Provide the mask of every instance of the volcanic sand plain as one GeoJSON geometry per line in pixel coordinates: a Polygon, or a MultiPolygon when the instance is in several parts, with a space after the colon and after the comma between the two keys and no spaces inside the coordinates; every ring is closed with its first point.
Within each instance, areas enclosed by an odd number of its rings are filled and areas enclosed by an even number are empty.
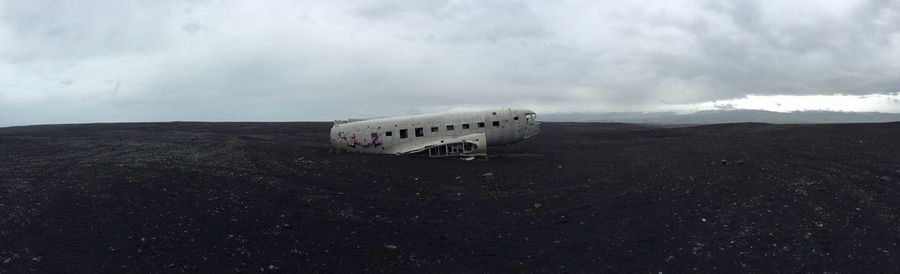
{"type": "Polygon", "coordinates": [[[489,148],[487,159],[433,158],[418,156],[339,154],[330,152],[328,138],[331,123],[172,123],[147,123],[55,125],[0,128],[0,272],[374,272],[822,272],[892,272],[900,268],[900,123],[795,125],[735,124],[666,127],[628,124],[578,123],[543,123],[541,135],[513,145],[489,148]]]}

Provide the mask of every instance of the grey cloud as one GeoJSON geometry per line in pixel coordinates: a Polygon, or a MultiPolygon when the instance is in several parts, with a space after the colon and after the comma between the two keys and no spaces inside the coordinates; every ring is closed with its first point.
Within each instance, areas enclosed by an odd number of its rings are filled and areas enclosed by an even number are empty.
{"type": "Polygon", "coordinates": [[[728,22],[715,21],[715,16],[687,21],[667,21],[665,25],[683,30],[689,40],[696,49],[693,55],[677,55],[650,52],[644,67],[653,68],[655,73],[670,78],[687,80],[710,90],[698,98],[688,98],[688,102],[700,100],[735,98],[747,94],[800,94],[889,92],[899,87],[890,75],[899,73],[897,69],[885,70],[890,67],[886,61],[878,56],[892,45],[877,43],[878,39],[868,39],[872,32],[896,34],[898,28],[890,30],[877,30],[864,23],[857,23],[857,18],[811,18],[812,23],[804,25],[779,25],[766,21],[759,7],[760,3],[751,1],[714,1],[703,5],[715,14],[724,17],[728,22]],[[723,25],[730,22],[733,26],[723,25]]]}
{"type": "Polygon", "coordinates": [[[189,23],[185,23],[182,27],[183,30],[190,33],[194,33],[206,30],[208,29],[208,27],[204,25],[194,22],[187,22],[189,23]]]}
{"type": "Polygon", "coordinates": [[[154,48],[162,30],[154,28],[147,28],[141,25],[162,21],[159,6],[131,5],[126,2],[88,1],[39,1],[9,1],[1,10],[0,17],[5,26],[11,29],[20,48],[8,48],[4,55],[10,54],[23,56],[27,59],[38,58],[81,58],[114,53],[130,52],[154,48]]]}
{"type": "Polygon", "coordinates": [[[60,1],[7,1],[0,8],[0,39],[8,42],[0,51],[0,72],[13,71],[16,79],[0,78],[0,119],[69,117],[122,119],[295,120],[386,115],[459,106],[537,106],[538,111],[613,109],[652,111],[670,105],[698,103],[757,95],[855,94],[888,93],[900,90],[900,44],[900,5],[893,1],[863,1],[848,8],[821,8],[823,12],[801,12],[789,18],[777,13],[783,4],[760,1],[687,1],[678,5],[666,3],[503,1],[476,2],[431,0],[427,1],[275,1],[260,3],[233,1],[156,2],[60,1]],[[122,83],[114,100],[109,96],[118,81],[122,83]],[[32,109],[57,109],[40,115],[32,109]]]}

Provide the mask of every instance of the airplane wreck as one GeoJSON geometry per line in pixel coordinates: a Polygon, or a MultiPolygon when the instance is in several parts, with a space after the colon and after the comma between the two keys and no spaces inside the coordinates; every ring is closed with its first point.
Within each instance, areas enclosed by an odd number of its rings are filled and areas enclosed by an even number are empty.
{"type": "Polygon", "coordinates": [[[442,113],[413,115],[363,120],[336,120],[330,132],[330,139],[333,150],[340,153],[346,152],[376,154],[402,154],[427,153],[429,157],[464,156],[487,156],[487,146],[505,145],[519,142],[534,136],[540,132],[540,124],[536,120],[535,112],[525,109],[506,109],[500,110],[442,113]]]}

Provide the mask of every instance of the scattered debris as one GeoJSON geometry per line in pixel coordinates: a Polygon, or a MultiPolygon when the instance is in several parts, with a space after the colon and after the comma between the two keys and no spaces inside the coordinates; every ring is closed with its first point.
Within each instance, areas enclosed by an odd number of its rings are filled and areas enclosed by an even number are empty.
{"type": "Polygon", "coordinates": [[[888,182],[891,181],[891,178],[887,176],[879,176],[878,179],[884,182],[888,182]]]}
{"type": "Polygon", "coordinates": [[[721,162],[721,164],[726,165],[728,164],[728,161],[726,159],[722,159],[721,162]]]}
{"type": "Polygon", "coordinates": [[[534,203],[534,208],[539,208],[543,205],[541,203],[534,203]]]}
{"type": "Polygon", "coordinates": [[[484,179],[485,183],[491,183],[493,181],[494,175],[494,174],[489,172],[482,175],[482,176],[484,179]]]}
{"type": "Polygon", "coordinates": [[[391,250],[396,250],[398,247],[396,245],[392,245],[388,244],[389,245],[385,245],[385,248],[391,250]]]}
{"type": "Polygon", "coordinates": [[[476,158],[473,156],[468,156],[470,157],[461,158],[465,161],[470,161],[476,158]]]}
{"type": "Polygon", "coordinates": [[[677,257],[671,255],[669,256],[665,259],[665,262],[669,262],[675,260],[676,258],[677,257]]]}

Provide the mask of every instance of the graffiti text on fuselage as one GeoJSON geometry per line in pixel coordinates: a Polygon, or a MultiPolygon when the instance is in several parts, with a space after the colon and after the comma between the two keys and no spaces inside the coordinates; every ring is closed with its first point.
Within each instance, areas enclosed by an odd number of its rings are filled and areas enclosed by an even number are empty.
{"type": "Polygon", "coordinates": [[[354,148],[358,148],[356,147],[360,146],[364,148],[381,146],[382,142],[379,133],[371,133],[371,141],[369,138],[365,138],[360,142],[357,137],[355,133],[350,135],[347,139],[347,143],[349,147],[354,148]]]}

